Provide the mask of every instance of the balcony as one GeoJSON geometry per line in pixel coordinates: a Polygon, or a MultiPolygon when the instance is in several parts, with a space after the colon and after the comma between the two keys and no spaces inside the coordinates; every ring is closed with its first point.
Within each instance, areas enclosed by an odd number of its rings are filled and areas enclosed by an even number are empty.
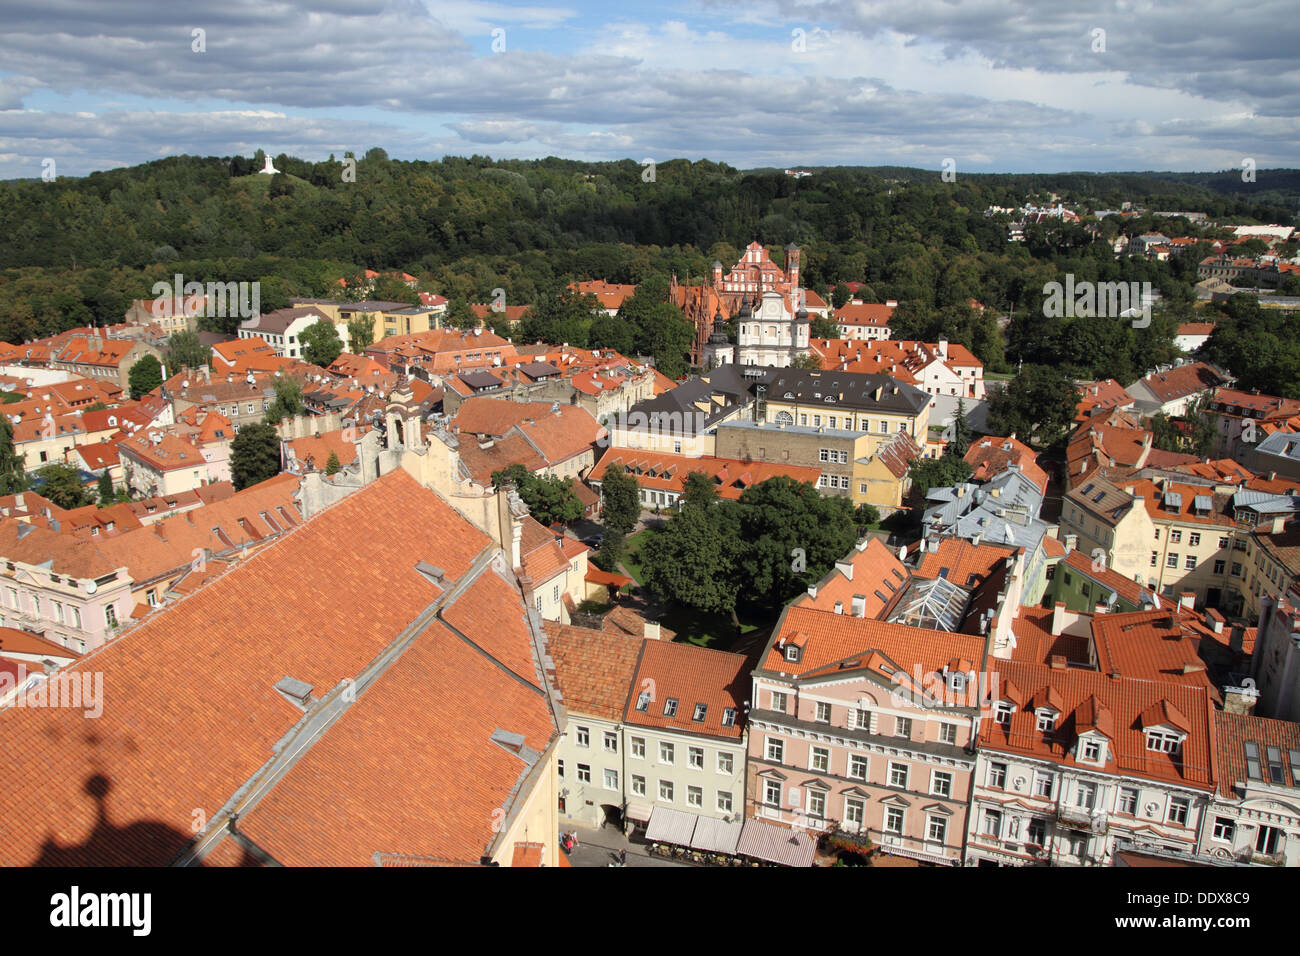
{"type": "Polygon", "coordinates": [[[1076,806],[1059,806],[1057,812],[1057,823],[1066,828],[1085,831],[1098,835],[1105,834],[1109,827],[1107,814],[1076,806]]]}

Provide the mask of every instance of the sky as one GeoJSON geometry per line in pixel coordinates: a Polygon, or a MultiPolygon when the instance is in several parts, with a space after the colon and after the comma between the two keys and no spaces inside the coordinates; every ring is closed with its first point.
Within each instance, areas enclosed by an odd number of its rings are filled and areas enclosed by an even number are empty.
{"type": "Polygon", "coordinates": [[[324,0],[312,4],[268,0],[6,0],[0,34],[0,179],[84,174],[181,154],[250,156],[259,148],[315,161],[380,146],[396,159],[438,159],[445,155],[602,160],[712,159],[741,168],[835,165],[898,165],[972,172],[1183,170],[1300,167],[1300,11],[1292,0],[1257,0],[1237,6],[1206,0],[1040,0],[676,0],[631,4],[593,0],[532,6],[462,0],[324,0]]]}

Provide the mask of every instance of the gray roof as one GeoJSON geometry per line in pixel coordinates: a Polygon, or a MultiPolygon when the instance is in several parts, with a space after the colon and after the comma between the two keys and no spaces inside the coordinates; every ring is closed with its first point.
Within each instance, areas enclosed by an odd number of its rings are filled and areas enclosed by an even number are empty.
{"type": "Polygon", "coordinates": [[[1256,446],[1257,452],[1261,454],[1268,454],[1287,458],[1300,462],[1300,433],[1279,431],[1268,436],[1256,446]]]}
{"type": "Polygon", "coordinates": [[[979,534],[986,542],[1019,546],[1032,550],[1052,526],[1038,517],[1043,498],[1036,485],[1017,470],[1006,470],[984,485],[964,484],[950,488],[932,489],[927,499],[935,503],[924,512],[923,523],[925,527],[946,534],[969,539],[979,534]]]}
{"type": "Polygon", "coordinates": [[[768,401],[793,400],[833,407],[886,411],[913,415],[918,414],[929,405],[931,397],[925,392],[882,373],[861,373],[833,370],[801,370],[789,368],[767,368],[758,381],[766,386],[768,401]]]}

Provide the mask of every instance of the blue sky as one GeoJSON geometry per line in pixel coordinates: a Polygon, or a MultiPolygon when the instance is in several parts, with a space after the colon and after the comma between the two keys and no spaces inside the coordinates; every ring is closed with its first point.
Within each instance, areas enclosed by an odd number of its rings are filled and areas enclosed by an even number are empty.
{"type": "Polygon", "coordinates": [[[1230,9],[1211,2],[962,0],[789,0],[540,4],[423,0],[326,0],[310,4],[268,1],[19,0],[8,4],[0,48],[0,178],[37,176],[48,158],[62,175],[79,175],[176,154],[249,155],[258,148],[315,159],[382,145],[395,158],[437,158],[447,154],[591,159],[710,158],[741,167],[846,164],[896,164],[938,169],[951,157],[960,172],[1236,168],[1248,157],[1260,168],[1300,165],[1300,31],[1293,3],[1267,0],[1230,9]],[[204,30],[202,51],[195,51],[194,29],[204,30]]]}

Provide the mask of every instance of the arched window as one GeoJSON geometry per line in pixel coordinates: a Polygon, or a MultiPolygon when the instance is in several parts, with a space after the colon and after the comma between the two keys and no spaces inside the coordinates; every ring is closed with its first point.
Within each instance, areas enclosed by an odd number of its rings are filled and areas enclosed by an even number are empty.
{"type": "Polygon", "coordinates": [[[777,413],[775,418],[776,424],[793,425],[794,421],[793,417],[789,412],[781,411],[777,413]]]}

